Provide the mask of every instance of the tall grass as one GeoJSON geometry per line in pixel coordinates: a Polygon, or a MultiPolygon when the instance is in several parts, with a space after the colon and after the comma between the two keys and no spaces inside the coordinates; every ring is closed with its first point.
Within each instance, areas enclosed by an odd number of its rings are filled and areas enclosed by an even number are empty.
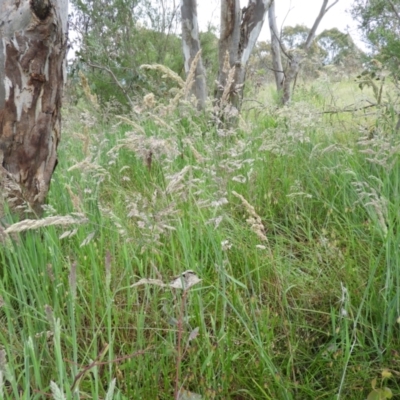
{"type": "Polygon", "coordinates": [[[343,131],[344,125],[316,111],[313,95],[276,114],[252,116],[250,112],[237,131],[218,130],[184,104],[164,115],[162,105],[154,111],[154,104],[132,116],[105,122],[95,107],[81,103],[65,111],[66,129],[60,151],[60,161],[53,180],[45,217],[70,216],[69,225],[50,224],[20,232],[19,226],[10,224],[0,251],[0,398],[11,399],[123,399],[178,398],[287,399],[365,399],[373,389],[390,388],[394,396],[400,395],[399,315],[399,179],[398,138],[387,128],[372,138],[362,138],[358,128],[343,131]],[[202,281],[184,292],[167,284],[186,270],[192,270],[202,281]]]}

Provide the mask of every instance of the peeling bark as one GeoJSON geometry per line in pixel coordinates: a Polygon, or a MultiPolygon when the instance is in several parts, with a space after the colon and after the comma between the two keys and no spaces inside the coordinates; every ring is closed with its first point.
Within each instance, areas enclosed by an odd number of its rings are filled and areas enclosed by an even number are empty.
{"type": "Polygon", "coordinates": [[[221,0],[221,14],[220,29],[219,52],[219,61],[218,84],[216,90],[215,97],[220,100],[224,91],[230,67],[236,66],[238,63],[238,51],[240,39],[240,25],[241,19],[240,0],[221,0]]]}
{"type": "MultiPolygon", "coordinates": [[[[39,215],[49,189],[51,177],[57,162],[56,150],[60,139],[61,107],[63,84],[65,80],[65,59],[67,39],[67,0],[2,0],[0,6],[0,182],[0,193],[13,209],[23,206],[28,206],[29,210],[39,215]]],[[[3,212],[0,198],[0,217],[3,212]]]]}
{"type": "MultiPolygon", "coordinates": [[[[193,62],[200,49],[199,30],[197,16],[197,7],[196,0],[181,0],[182,35],[183,50],[185,61],[185,72],[188,77],[193,62]]],[[[191,91],[191,94],[195,95],[197,102],[197,107],[200,111],[204,109],[207,95],[205,72],[201,57],[200,57],[197,62],[194,73],[194,77],[195,81],[191,91]]]]}
{"type": "Polygon", "coordinates": [[[221,33],[219,45],[219,65],[218,84],[215,95],[217,103],[220,107],[224,106],[221,102],[228,89],[229,93],[228,104],[233,107],[236,112],[240,110],[243,96],[243,92],[246,74],[246,69],[249,58],[257,40],[264,22],[271,0],[249,0],[248,6],[240,10],[240,4],[239,0],[221,0],[221,33]],[[229,79],[229,73],[234,66],[234,71],[233,80],[229,79]],[[225,62],[229,60],[229,65],[225,62]],[[226,89],[226,85],[231,86],[226,89]],[[225,57],[228,53],[228,59],[225,57]]]}

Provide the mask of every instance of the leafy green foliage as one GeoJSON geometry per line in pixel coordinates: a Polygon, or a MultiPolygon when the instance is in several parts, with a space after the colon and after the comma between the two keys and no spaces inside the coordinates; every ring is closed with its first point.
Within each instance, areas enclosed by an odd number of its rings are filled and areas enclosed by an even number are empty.
{"type": "Polygon", "coordinates": [[[294,26],[285,26],[282,31],[281,40],[288,50],[289,49],[300,48],[305,42],[308,36],[310,30],[311,29],[304,25],[298,25],[294,26]]]}
{"type": "MultiPolygon", "coordinates": [[[[302,67],[302,72],[298,75],[306,79],[316,79],[326,65],[333,65],[344,74],[350,74],[355,71],[358,72],[362,66],[363,59],[363,52],[356,47],[350,35],[344,34],[335,28],[330,30],[326,30],[317,36],[311,47],[309,55],[303,62],[302,67]]],[[[259,41],[256,45],[250,60],[250,66],[248,70],[250,78],[253,82],[268,81],[273,80],[272,70],[272,58],[270,45],[269,41],[259,41]]],[[[297,49],[301,49],[304,45],[310,29],[302,25],[295,26],[284,26],[281,39],[288,51],[292,51],[297,49]]],[[[284,56],[284,71],[287,67],[287,60],[284,56]]]]}
{"type": "Polygon", "coordinates": [[[387,369],[383,369],[382,373],[381,374],[382,378],[380,387],[377,387],[377,378],[374,378],[371,382],[372,390],[369,394],[367,398],[367,400],[382,400],[389,399],[393,398],[393,394],[391,389],[389,387],[385,386],[384,385],[385,381],[389,379],[393,376],[391,372],[387,369]]]}
{"type": "Polygon", "coordinates": [[[122,104],[128,104],[131,97],[148,92],[154,92],[161,98],[171,88],[155,74],[145,73],[139,69],[140,65],[156,63],[162,64],[179,73],[183,73],[183,60],[181,40],[175,34],[177,19],[177,9],[170,6],[161,13],[159,9],[159,3],[154,1],[118,0],[74,0],[74,11],[70,19],[76,31],[80,33],[80,48],[77,54],[77,61],[70,71],[74,73],[82,70],[89,76],[93,92],[98,95],[99,99],[104,103],[114,98],[122,104]]]}
{"type": "Polygon", "coordinates": [[[353,5],[352,12],[353,16],[359,21],[359,26],[374,53],[373,57],[379,59],[388,68],[390,68],[395,77],[399,79],[399,71],[398,67],[400,60],[400,0],[356,0],[353,5]]]}
{"type": "Polygon", "coordinates": [[[216,28],[210,26],[206,32],[200,32],[200,40],[202,52],[202,58],[204,66],[206,70],[207,76],[207,87],[212,88],[215,84],[215,80],[218,73],[218,38],[216,32],[216,28]]]}
{"type": "Polygon", "coordinates": [[[345,34],[340,31],[336,28],[331,28],[333,29],[325,30],[317,36],[316,40],[318,45],[322,50],[324,55],[323,58],[323,62],[325,65],[330,64],[335,64],[344,63],[349,56],[354,59],[357,55],[357,52],[361,53],[357,48],[349,34],[345,34]]]}

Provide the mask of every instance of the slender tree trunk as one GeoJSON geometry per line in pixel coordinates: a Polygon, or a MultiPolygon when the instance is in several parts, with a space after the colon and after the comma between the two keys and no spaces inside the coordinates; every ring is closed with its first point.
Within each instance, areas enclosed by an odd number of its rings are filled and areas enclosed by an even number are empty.
{"type": "Polygon", "coordinates": [[[277,26],[276,22],[275,9],[275,0],[272,0],[268,13],[269,24],[271,36],[271,49],[273,70],[277,89],[278,94],[281,95],[285,78],[282,64],[280,42],[280,35],[277,26]]]}
{"type": "Polygon", "coordinates": [[[294,87],[294,83],[299,72],[302,63],[306,55],[304,51],[298,49],[294,49],[288,57],[288,65],[287,69],[285,73],[285,78],[283,83],[282,104],[284,105],[289,104],[291,100],[294,87]]]}
{"type": "Polygon", "coordinates": [[[220,34],[219,45],[219,67],[216,91],[215,92],[215,96],[222,109],[223,105],[219,103],[227,92],[230,100],[232,90],[234,90],[233,82],[229,82],[229,87],[226,88],[228,76],[231,67],[236,67],[238,63],[238,56],[237,51],[239,47],[240,37],[240,25],[241,19],[240,0],[221,0],[220,34]]]}
{"type": "Polygon", "coordinates": [[[199,30],[197,16],[197,7],[196,0],[181,0],[182,35],[183,50],[185,61],[185,70],[187,77],[189,73],[193,62],[196,57],[196,64],[194,74],[195,81],[191,91],[195,96],[197,100],[197,108],[200,110],[204,109],[207,95],[205,72],[202,61],[201,56],[198,54],[200,50],[199,30]]]}
{"type": "Polygon", "coordinates": [[[219,109],[225,109],[228,105],[229,112],[234,116],[241,108],[246,72],[246,67],[252,51],[258,38],[266,16],[270,4],[270,0],[248,0],[248,6],[241,10],[239,0],[221,0],[221,28],[219,46],[219,63],[218,84],[215,95],[219,109]]]}
{"type": "Polygon", "coordinates": [[[283,93],[282,102],[284,105],[290,102],[292,94],[293,83],[294,83],[300,69],[302,63],[307,56],[310,50],[312,44],[315,38],[318,27],[322,19],[329,9],[333,7],[339,0],[335,0],[332,4],[328,6],[329,0],[323,0],[321,6],[320,11],[308,35],[305,43],[301,49],[296,49],[290,53],[286,53],[288,60],[288,66],[287,70],[285,74],[285,78],[283,88],[283,93]]]}
{"type": "MultiPolygon", "coordinates": [[[[27,206],[29,210],[39,215],[49,189],[51,177],[57,162],[56,150],[60,139],[61,106],[63,86],[65,79],[65,59],[67,39],[68,0],[1,0],[0,7],[0,179],[0,194],[12,208],[27,206]]],[[[0,198],[0,217],[3,211],[0,198]]]]}

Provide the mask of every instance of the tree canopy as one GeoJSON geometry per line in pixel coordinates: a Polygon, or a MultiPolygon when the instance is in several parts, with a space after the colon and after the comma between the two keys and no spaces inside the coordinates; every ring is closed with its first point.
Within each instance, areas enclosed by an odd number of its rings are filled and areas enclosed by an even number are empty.
{"type": "Polygon", "coordinates": [[[342,32],[336,28],[325,30],[317,36],[317,43],[322,51],[323,55],[323,62],[325,65],[332,64],[338,64],[344,61],[351,53],[354,57],[355,52],[359,51],[355,45],[353,40],[350,35],[342,32]]]}
{"type": "Polygon", "coordinates": [[[395,76],[399,78],[400,46],[400,0],[355,0],[351,11],[353,16],[359,23],[359,27],[363,34],[365,40],[369,46],[373,53],[374,58],[378,59],[391,69],[395,76]]]}

